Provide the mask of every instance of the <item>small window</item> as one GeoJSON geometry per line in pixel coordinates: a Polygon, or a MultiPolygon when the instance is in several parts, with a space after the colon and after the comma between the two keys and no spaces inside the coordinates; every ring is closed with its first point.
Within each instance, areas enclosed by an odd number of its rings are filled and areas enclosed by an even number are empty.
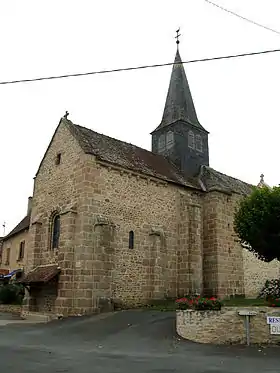
{"type": "Polygon", "coordinates": [[[5,265],[9,265],[10,263],[10,248],[7,248],[6,253],[6,260],[5,265]]]}
{"type": "Polygon", "coordinates": [[[21,241],[23,242],[20,242],[19,253],[18,257],[18,261],[19,261],[23,260],[24,256],[25,241],[21,241]]]}
{"type": "Polygon", "coordinates": [[[61,162],[61,153],[58,153],[56,156],[56,163],[55,161],[56,165],[59,165],[61,162]]]}
{"type": "Polygon", "coordinates": [[[195,140],[194,133],[191,131],[189,131],[188,134],[188,146],[193,149],[195,148],[195,140]]]}
{"type": "Polygon", "coordinates": [[[131,231],[129,233],[129,249],[134,249],[134,233],[135,232],[131,231]]]}
{"type": "Polygon", "coordinates": [[[196,150],[200,152],[202,152],[202,137],[200,135],[196,135],[196,150]]]}
{"type": "Polygon", "coordinates": [[[158,142],[158,150],[159,152],[163,152],[165,149],[165,135],[163,134],[161,135],[160,136],[158,142]]]}
{"type": "Polygon", "coordinates": [[[173,147],[174,143],[174,135],[172,131],[168,131],[166,137],[166,148],[169,149],[173,147]]]}
{"type": "Polygon", "coordinates": [[[60,229],[60,217],[59,215],[55,215],[52,222],[52,232],[51,241],[51,249],[58,249],[59,245],[60,229]]]}

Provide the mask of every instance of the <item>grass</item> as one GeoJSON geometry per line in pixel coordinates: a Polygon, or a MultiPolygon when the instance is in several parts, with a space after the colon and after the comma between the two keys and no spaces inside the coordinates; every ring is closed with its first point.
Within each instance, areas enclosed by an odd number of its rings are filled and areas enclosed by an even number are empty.
{"type": "Polygon", "coordinates": [[[223,305],[227,307],[231,307],[232,306],[237,307],[256,306],[258,307],[267,306],[268,304],[265,299],[256,299],[238,298],[233,298],[231,299],[227,299],[222,301],[223,305]]]}

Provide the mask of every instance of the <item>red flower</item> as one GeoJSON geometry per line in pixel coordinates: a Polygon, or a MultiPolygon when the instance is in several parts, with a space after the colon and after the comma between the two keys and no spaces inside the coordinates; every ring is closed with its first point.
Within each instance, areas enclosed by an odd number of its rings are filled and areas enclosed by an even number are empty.
{"type": "Polygon", "coordinates": [[[272,308],[273,307],[277,306],[275,304],[271,304],[272,308]]]}
{"type": "Polygon", "coordinates": [[[176,302],[177,303],[187,302],[187,298],[179,298],[181,299],[177,299],[176,302]]]}

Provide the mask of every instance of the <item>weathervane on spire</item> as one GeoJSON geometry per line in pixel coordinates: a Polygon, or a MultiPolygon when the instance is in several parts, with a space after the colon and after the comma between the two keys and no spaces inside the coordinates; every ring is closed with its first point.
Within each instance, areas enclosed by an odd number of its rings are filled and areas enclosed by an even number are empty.
{"type": "Polygon", "coordinates": [[[178,47],[180,42],[179,37],[182,35],[178,33],[180,32],[180,27],[177,31],[176,29],[176,34],[177,34],[175,38],[176,39],[177,49],[178,47]]]}

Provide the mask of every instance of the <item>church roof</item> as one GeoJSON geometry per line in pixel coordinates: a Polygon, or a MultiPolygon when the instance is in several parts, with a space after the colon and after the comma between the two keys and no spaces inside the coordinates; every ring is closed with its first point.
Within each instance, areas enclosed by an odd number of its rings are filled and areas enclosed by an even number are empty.
{"type": "Polygon", "coordinates": [[[154,177],[192,188],[201,189],[196,179],[184,177],[177,167],[164,157],[139,147],[110,137],[96,132],[90,129],[72,123],[70,120],[64,118],[61,120],[66,121],[72,134],[75,136],[85,153],[91,154],[95,156],[100,160],[123,167],[127,169],[145,174],[154,177]]]}
{"type": "Polygon", "coordinates": [[[247,195],[252,192],[253,185],[247,183],[240,180],[219,172],[208,166],[202,166],[200,178],[203,184],[207,191],[214,191],[212,190],[220,191],[228,193],[233,193],[233,192],[238,194],[247,195]]]}
{"type": "Polygon", "coordinates": [[[4,237],[3,236],[3,241],[8,239],[17,234],[18,234],[27,229],[29,229],[30,219],[30,215],[26,215],[15,228],[8,234],[4,237]]]}
{"type": "Polygon", "coordinates": [[[156,129],[157,130],[161,128],[169,125],[179,120],[181,120],[191,124],[205,131],[205,130],[199,122],[196,112],[190,89],[183,64],[180,55],[179,50],[177,50],[170,80],[170,82],[167,96],[163,115],[162,120],[160,124],[156,129]]]}
{"type": "Polygon", "coordinates": [[[163,156],[154,153],[129,143],[124,142],[96,132],[90,129],[74,124],[69,119],[61,118],[68,126],[72,133],[78,141],[85,153],[94,155],[100,160],[109,163],[151,176],[175,183],[183,186],[207,191],[211,191],[215,190],[227,193],[248,194],[252,191],[253,186],[240,180],[219,172],[208,166],[201,166],[201,171],[199,177],[193,178],[183,175],[176,166],[163,156]]]}

